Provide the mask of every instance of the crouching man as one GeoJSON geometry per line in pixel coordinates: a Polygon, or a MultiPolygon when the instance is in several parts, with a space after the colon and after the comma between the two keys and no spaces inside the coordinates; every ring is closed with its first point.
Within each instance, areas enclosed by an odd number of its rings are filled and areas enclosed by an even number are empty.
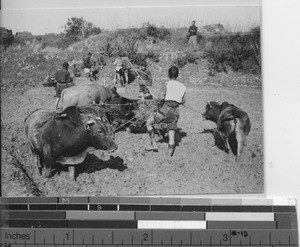
{"type": "Polygon", "coordinates": [[[168,75],[170,80],[164,83],[161,88],[157,99],[159,104],[162,105],[146,122],[147,129],[151,140],[151,146],[145,150],[157,152],[158,150],[157,145],[155,139],[155,135],[153,125],[157,123],[166,123],[167,125],[169,139],[169,143],[168,148],[170,157],[171,155],[172,157],[175,149],[175,131],[177,128],[177,123],[179,119],[179,106],[185,103],[185,96],[186,88],[183,83],[176,80],[179,74],[178,67],[172,66],[168,71],[168,75]]]}

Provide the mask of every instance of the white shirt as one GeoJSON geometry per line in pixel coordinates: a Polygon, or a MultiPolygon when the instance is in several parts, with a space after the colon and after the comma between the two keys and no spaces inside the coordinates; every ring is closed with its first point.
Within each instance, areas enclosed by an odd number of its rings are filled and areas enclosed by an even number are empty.
{"type": "Polygon", "coordinates": [[[165,97],[165,100],[169,100],[179,102],[177,103],[182,103],[183,97],[185,93],[186,89],[186,88],[183,83],[180,82],[175,80],[171,80],[167,82],[166,83],[166,87],[167,89],[165,97]]]}

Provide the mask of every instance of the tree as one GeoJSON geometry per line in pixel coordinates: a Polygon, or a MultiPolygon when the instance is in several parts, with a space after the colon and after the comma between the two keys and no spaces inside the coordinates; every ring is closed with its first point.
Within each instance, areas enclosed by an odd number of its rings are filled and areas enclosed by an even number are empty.
{"type": "Polygon", "coordinates": [[[81,18],[76,17],[72,17],[70,18],[69,18],[66,25],[64,26],[67,39],[68,38],[73,38],[75,41],[76,39],[80,40],[84,39],[90,36],[91,35],[95,35],[101,33],[102,30],[98,27],[96,27],[93,23],[85,21],[82,16],[81,18]]]}

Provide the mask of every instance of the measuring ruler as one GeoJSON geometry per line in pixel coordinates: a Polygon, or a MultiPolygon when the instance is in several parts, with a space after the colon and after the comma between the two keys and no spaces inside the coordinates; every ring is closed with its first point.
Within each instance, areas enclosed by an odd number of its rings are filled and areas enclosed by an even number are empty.
{"type": "Polygon", "coordinates": [[[63,198],[50,197],[46,198],[1,198],[1,246],[13,247],[18,246],[40,246],[53,247],[80,246],[84,247],[101,246],[187,246],[299,246],[296,208],[295,207],[296,202],[292,199],[217,199],[149,197],[69,197],[63,198]]]}

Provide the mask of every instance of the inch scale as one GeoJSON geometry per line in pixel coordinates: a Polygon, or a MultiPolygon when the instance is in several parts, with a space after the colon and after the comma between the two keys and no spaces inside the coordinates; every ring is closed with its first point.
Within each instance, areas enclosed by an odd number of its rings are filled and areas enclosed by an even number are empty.
{"type": "Polygon", "coordinates": [[[93,198],[86,197],[70,198],[54,198],[1,198],[1,246],[11,247],[22,246],[35,246],[54,247],[81,246],[85,247],[100,246],[187,246],[280,246],[299,246],[297,217],[294,200],[286,199],[277,200],[267,199],[208,199],[186,198],[109,197],[93,198]]]}

